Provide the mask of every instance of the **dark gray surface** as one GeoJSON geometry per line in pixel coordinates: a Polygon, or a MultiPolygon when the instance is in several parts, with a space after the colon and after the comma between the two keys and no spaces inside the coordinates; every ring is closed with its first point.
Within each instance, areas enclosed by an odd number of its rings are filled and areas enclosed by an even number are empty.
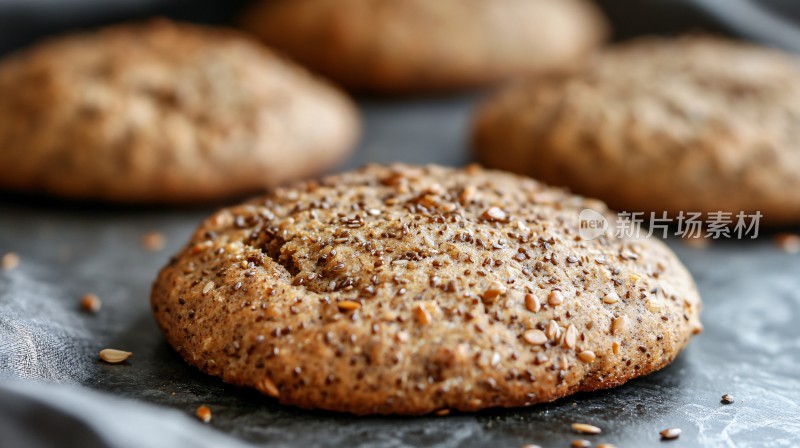
{"type": "MultiPolygon", "coordinates": [[[[775,447],[800,446],[800,256],[777,251],[768,233],[755,241],[717,243],[704,251],[671,244],[694,275],[704,300],[703,318],[706,330],[669,368],[613,390],[578,396],[526,409],[422,418],[355,417],[337,414],[308,412],[282,406],[254,392],[228,386],[189,367],[164,343],[149,313],[149,287],[158,270],[187,239],[194,228],[212,209],[193,210],[119,208],[5,196],[0,198],[0,253],[15,251],[22,257],[18,270],[0,274],[0,374],[59,383],[60,395],[26,385],[26,393],[51,404],[58,416],[75,384],[133,400],[174,408],[189,416],[200,403],[211,406],[214,416],[211,427],[261,446],[363,446],[516,447],[529,443],[562,448],[578,437],[568,427],[575,420],[602,426],[604,435],[587,437],[596,443],[611,442],[621,448],[654,446],[775,447]],[[134,351],[134,356],[124,365],[107,365],[97,362],[97,350],[109,346],[134,351]],[[141,235],[153,229],[167,234],[168,248],[156,254],[141,248],[141,235]],[[77,300],[88,291],[100,295],[105,306],[98,316],[90,316],[78,311],[77,300]],[[675,442],[659,442],[658,430],[679,426],[685,433],[675,442]],[[734,394],[737,403],[725,406],[718,401],[723,393],[734,394]]],[[[457,165],[467,163],[466,139],[471,107],[474,97],[391,103],[365,101],[366,136],[350,167],[368,161],[434,162],[457,165]]],[[[170,412],[147,420],[136,417],[153,411],[91,396],[83,399],[73,435],[77,437],[87,428],[107,428],[98,446],[160,446],[180,446],[184,443],[169,436],[193,434],[201,425],[170,412]],[[139,429],[133,433],[98,424],[117,414],[139,429]]],[[[62,427],[62,419],[41,413],[30,417],[44,434],[62,427]]],[[[16,416],[0,390],[0,421],[16,416]]],[[[220,445],[208,437],[192,444],[220,445]]],[[[4,388],[16,388],[6,380],[4,388]]]]}

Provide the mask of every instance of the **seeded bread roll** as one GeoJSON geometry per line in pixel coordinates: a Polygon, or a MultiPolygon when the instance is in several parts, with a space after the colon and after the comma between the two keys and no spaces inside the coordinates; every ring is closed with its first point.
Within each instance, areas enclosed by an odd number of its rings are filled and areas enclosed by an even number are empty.
{"type": "Polygon", "coordinates": [[[307,66],[354,90],[393,94],[448,91],[486,85],[519,75],[568,71],[581,64],[589,53],[599,46],[606,36],[606,22],[591,3],[581,0],[260,0],[246,13],[242,21],[245,28],[307,66]]]}
{"type": "Polygon", "coordinates": [[[421,414],[444,409],[475,411],[484,408],[522,406],[551,401],[576,392],[612,387],[666,366],[699,330],[700,299],[689,274],[670,250],[656,240],[616,240],[610,232],[588,241],[578,236],[578,213],[587,206],[605,214],[604,206],[523,177],[471,167],[464,170],[396,165],[388,167],[376,166],[279,189],[243,205],[219,211],[202,224],[186,246],[160,273],[152,290],[152,309],[167,340],[189,363],[232,384],[253,387],[290,405],[362,414],[421,414]]]}
{"type": "Polygon", "coordinates": [[[595,58],[583,72],[568,78],[534,79],[508,87],[489,100],[478,111],[474,132],[474,145],[479,159],[488,166],[526,174],[552,184],[569,187],[574,192],[601,199],[617,210],[677,214],[681,211],[709,213],[719,211],[733,213],[762,211],[762,222],[774,225],[800,223],[800,151],[796,150],[800,135],[800,72],[796,58],[775,50],[713,37],[694,36],[674,39],[649,38],[616,47],[595,58]]]}
{"type": "Polygon", "coordinates": [[[37,190],[71,198],[150,203],[198,202],[238,196],[316,173],[333,165],[351,151],[358,133],[358,120],[354,105],[338,91],[237,32],[158,20],[140,24],[128,24],[50,40],[0,62],[0,187],[28,192],[37,190]]]}

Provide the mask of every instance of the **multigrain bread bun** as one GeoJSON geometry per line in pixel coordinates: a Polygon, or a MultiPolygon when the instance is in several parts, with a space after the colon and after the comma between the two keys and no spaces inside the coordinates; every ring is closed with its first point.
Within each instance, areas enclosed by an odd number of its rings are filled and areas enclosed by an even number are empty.
{"type": "Polygon", "coordinates": [[[0,187],[29,192],[40,191],[71,198],[148,203],[201,202],[246,194],[323,171],[346,156],[353,148],[359,129],[356,108],[343,94],[238,32],[156,20],[139,24],[126,24],[49,40],[7,58],[0,65],[0,187]]]}
{"type": "Polygon", "coordinates": [[[340,175],[281,188],[240,206],[221,210],[202,223],[189,242],[159,274],[152,291],[152,311],[168,342],[191,364],[230,383],[255,388],[285,404],[361,414],[422,414],[444,409],[471,411],[493,407],[523,406],[554,400],[572,393],[612,387],[667,366],[700,328],[700,299],[690,275],[671,251],[658,241],[616,239],[610,232],[588,241],[579,236],[578,213],[587,206],[606,214],[604,206],[523,177],[471,167],[467,169],[395,165],[368,167],[340,175]]]}
{"type": "Polygon", "coordinates": [[[243,16],[243,26],[271,45],[282,50],[303,64],[353,90],[393,94],[449,91],[491,84],[514,76],[568,71],[581,64],[589,54],[603,42],[606,34],[606,21],[592,4],[582,0],[260,0],[243,16]]]}
{"type": "Polygon", "coordinates": [[[584,71],[570,77],[534,79],[508,87],[490,99],[479,109],[474,130],[474,146],[479,159],[488,166],[526,174],[552,184],[569,187],[573,192],[601,199],[618,210],[678,214],[682,211],[709,213],[720,211],[728,213],[763,214],[762,222],[774,225],[800,223],[800,107],[800,72],[796,58],[772,49],[712,37],[695,36],[674,39],[647,38],[613,48],[595,58],[584,71]]]}

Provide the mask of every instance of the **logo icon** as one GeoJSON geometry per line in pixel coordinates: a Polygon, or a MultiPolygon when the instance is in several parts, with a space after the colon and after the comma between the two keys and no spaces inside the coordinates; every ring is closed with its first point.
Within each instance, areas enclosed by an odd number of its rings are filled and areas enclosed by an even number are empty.
{"type": "Polygon", "coordinates": [[[579,234],[582,239],[587,240],[592,240],[604,234],[609,228],[609,223],[605,216],[598,212],[591,209],[583,209],[579,215],[579,234]]]}

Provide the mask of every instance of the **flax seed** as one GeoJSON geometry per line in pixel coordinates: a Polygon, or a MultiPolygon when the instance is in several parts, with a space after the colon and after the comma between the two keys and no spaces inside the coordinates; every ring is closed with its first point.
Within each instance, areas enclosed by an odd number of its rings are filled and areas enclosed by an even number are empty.
{"type": "Polygon", "coordinates": [[[734,403],[734,398],[732,395],[728,394],[724,394],[721,398],[721,403],[726,404],[730,404],[734,403]]]}

